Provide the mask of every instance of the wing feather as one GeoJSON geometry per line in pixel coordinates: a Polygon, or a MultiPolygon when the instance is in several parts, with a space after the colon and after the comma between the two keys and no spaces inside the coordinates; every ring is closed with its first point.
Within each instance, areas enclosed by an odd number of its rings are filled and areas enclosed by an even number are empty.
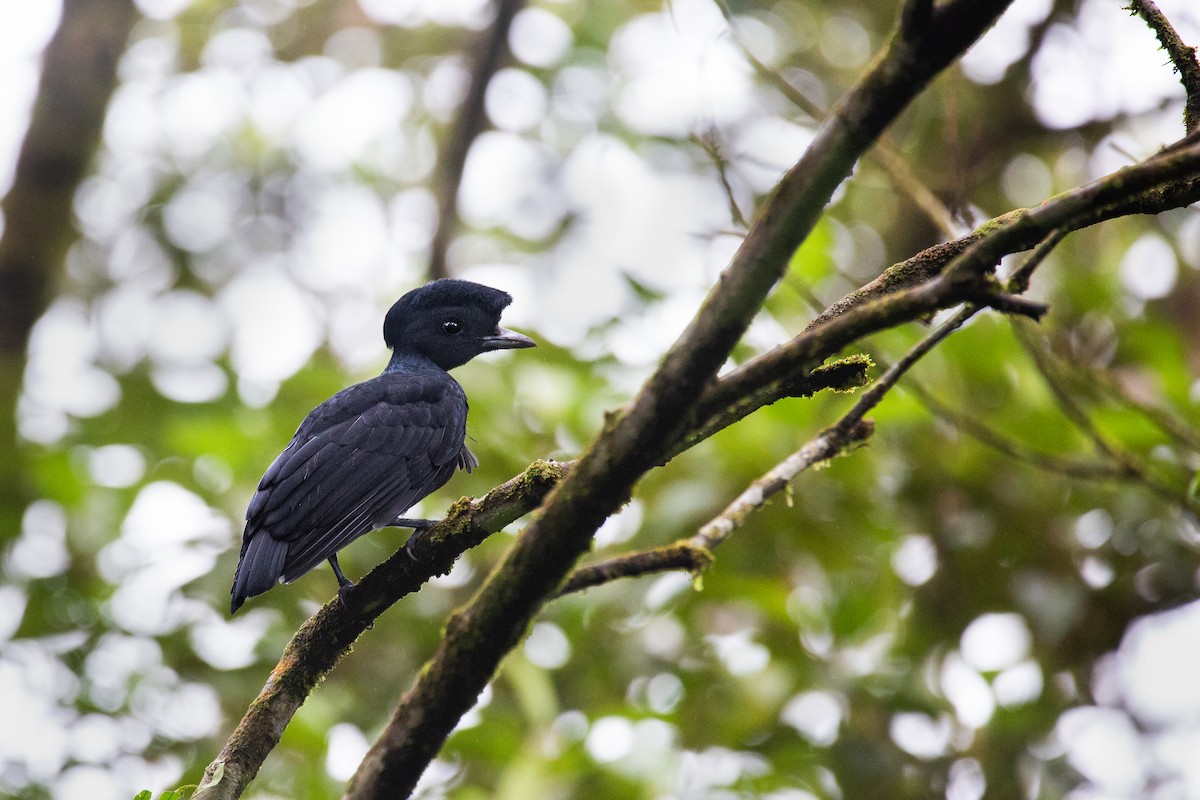
{"type": "MultiPolygon", "coordinates": [[[[294,580],[361,535],[392,520],[447,481],[455,469],[475,466],[474,457],[464,448],[467,401],[459,385],[445,373],[387,374],[343,390],[309,414],[287,447],[266,471],[248,508],[242,550],[243,559],[257,551],[272,552],[269,568],[285,581],[294,580]],[[262,535],[287,545],[286,559],[280,564],[279,548],[248,548],[250,542],[262,535]]],[[[240,604],[235,583],[235,604],[240,604]]],[[[255,567],[255,576],[265,571],[255,567]]]]}

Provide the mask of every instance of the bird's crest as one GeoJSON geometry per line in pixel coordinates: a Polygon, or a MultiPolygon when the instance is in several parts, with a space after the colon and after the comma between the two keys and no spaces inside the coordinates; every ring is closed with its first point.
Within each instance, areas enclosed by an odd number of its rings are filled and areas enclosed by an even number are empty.
{"type": "Polygon", "coordinates": [[[405,318],[419,311],[447,307],[472,307],[480,309],[498,321],[502,312],[512,301],[511,295],[504,291],[469,281],[447,278],[431,282],[408,292],[396,301],[386,315],[383,327],[385,341],[390,347],[394,347],[403,328],[405,318]]]}

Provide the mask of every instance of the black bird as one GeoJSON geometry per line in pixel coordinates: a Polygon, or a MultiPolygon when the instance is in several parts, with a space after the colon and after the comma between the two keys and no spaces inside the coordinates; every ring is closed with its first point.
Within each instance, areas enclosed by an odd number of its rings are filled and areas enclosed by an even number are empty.
{"type": "Polygon", "coordinates": [[[328,559],[342,588],[352,585],[339,568],[336,552],[370,530],[393,525],[420,528],[431,523],[399,518],[415,503],[444,484],[458,467],[469,471],[479,463],[464,444],[468,403],[463,388],[446,372],[487,351],[533,347],[529,337],[498,327],[502,310],[512,302],[508,293],[462,280],[442,279],[406,293],[388,311],[383,324],[384,341],[394,353],[382,375],[344,389],[310,412],[282,453],[266,471],[248,507],[238,567],[231,592],[231,615],[249,598],[265,592],[277,583],[289,583],[328,559]]]}

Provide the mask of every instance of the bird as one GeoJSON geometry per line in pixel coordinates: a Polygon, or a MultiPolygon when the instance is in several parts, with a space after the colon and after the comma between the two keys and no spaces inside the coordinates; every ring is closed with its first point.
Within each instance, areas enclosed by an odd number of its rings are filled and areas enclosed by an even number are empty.
{"type": "Polygon", "coordinates": [[[343,389],[311,411],[297,429],[289,444],[266,470],[249,504],[231,596],[230,614],[235,614],[247,599],[262,594],[278,583],[289,583],[328,560],[339,583],[339,596],[352,585],[338,565],[337,551],[371,530],[391,526],[424,529],[434,521],[407,519],[400,516],[420,500],[446,483],[456,469],[472,470],[479,462],[466,446],[467,395],[448,371],[485,352],[535,347],[533,339],[499,326],[502,311],[513,301],[507,292],[469,281],[445,278],[431,282],[402,295],[386,313],[382,337],[393,353],[381,375],[343,389]]]}

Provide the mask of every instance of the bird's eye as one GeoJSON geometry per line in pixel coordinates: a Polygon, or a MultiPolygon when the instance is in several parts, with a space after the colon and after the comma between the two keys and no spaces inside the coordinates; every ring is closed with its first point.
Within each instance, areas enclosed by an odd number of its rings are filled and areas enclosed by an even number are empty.
{"type": "Polygon", "coordinates": [[[460,333],[462,329],[462,327],[460,323],[454,320],[448,320],[442,323],[443,332],[449,335],[456,335],[460,333]]]}

